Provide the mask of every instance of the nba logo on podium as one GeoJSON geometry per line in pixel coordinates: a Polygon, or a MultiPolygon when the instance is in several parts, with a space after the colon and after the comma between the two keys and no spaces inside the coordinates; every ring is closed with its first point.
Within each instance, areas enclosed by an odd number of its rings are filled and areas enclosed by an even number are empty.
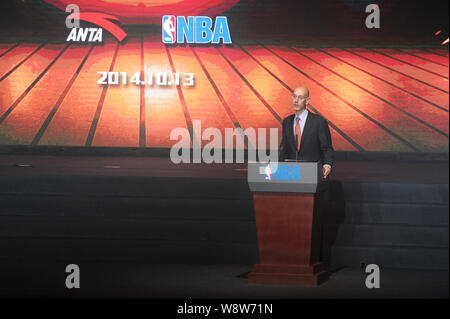
{"type": "Polygon", "coordinates": [[[267,164],[265,168],[265,180],[272,180],[272,168],[270,164],[267,164]]]}
{"type": "Polygon", "coordinates": [[[264,176],[266,181],[291,181],[295,180],[302,181],[300,174],[299,165],[285,165],[279,164],[274,167],[273,168],[271,164],[267,164],[264,168],[264,176]]]}
{"type": "Polygon", "coordinates": [[[175,37],[176,31],[176,17],[172,15],[164,15],[162,19],[162,39],[163,43],[175,43],[176,41],[175,37]]]}

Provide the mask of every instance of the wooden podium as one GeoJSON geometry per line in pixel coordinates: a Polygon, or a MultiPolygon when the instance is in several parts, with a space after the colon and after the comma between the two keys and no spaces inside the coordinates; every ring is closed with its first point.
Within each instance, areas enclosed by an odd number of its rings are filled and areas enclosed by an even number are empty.
{"type": "Polygon", "coordinates": [[[314,204],[315,193],[325,187],[319,163],[307,162],[266,163],[249,163],[248,170],[248,183],[253,194],[256,222],[260,263],[255,265],[253,270],[248,277],[248,283],[255,284],[296,285],[315,286],[326,280],[327,274],[323,264],[319,261],[320,241],[313,242],[313,226],[315,210],[314,204]]]}

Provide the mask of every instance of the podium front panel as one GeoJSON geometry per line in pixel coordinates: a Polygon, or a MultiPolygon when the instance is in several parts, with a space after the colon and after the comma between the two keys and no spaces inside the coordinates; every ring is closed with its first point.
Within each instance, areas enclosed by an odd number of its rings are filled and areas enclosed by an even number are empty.
{"type": "Polygon", "coordinates": [[[321,178],[319,170],[319,166],[317,162],[278,162],[274,163],[248,163],[248,182],[251,192],[286,192],[309,193],[316,193],[318,183],[321,182],[321,178]]]}

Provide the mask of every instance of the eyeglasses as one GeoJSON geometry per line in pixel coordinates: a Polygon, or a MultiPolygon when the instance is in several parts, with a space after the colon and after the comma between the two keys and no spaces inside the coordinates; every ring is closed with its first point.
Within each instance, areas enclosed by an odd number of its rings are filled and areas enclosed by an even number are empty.
{"type": "Polygon", "coordinates": [[[298,96],[294,94],[292,96],[293,100],[294,99],[298,98],[302,100],[305,99],[306,99],[310,96],[298,96]]]}

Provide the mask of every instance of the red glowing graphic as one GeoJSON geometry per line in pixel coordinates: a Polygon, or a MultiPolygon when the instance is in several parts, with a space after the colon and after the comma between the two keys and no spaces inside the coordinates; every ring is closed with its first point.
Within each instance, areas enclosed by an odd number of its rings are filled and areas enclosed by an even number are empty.
{"type": "Polygon", "coordinates": [[[292,88],[301,83],[308,87],[312,98],[310,111],[322,114],[329,122],[335,150],[343,151],[448,152],[449,117],[448,51],[441,49],[428,50],[416,49],[314,48],[290,47],[279,45],[244,45],[240,47],[197,47],[191,48],[165,47],[158,36],[146,37],[132,38],[122,45],[109,38],[100,46],[84,46],[44,43],[0,44],[0,144],[135,147],[171,147],[174,143],[170,138],[171,129],[178,127],[191,128],[193,120],[201,120],[202,128],[217,127],[223,135],[226,128],[281,128],[280,120],[292,112],[290,97],[292,88]],[[192,72],[195,76],[195,86],[166,87],[140,86],[134,84],[103,86],[97,84],[98,70],[147,74],[149,72],[192,72]]]}
{"type": "MultiPolygon", "coordinates": [[[[161,24],[161,17],[167,14],[183,16],[192,15],[200,15],[215,16],[224,12],[234,6],[240,0],[79,0],[75,2],[82,12],[90,11],[101,12],[113,15],[119,18],[122,24],[161,24]]],[[[43,0],[46,2],[64,11],[66,6],[74,2],[72,0],[43,0]]]]}

